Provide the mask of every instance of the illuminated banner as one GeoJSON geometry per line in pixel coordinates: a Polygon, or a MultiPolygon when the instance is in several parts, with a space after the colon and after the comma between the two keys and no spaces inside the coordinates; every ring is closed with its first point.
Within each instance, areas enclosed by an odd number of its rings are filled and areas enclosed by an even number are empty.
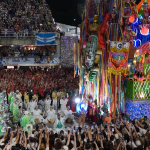
{"type": "Polygon", "coordinates": [[[125,72],[127,68],[127,63],[129,50],[129,46],[130,46],[129,42],[124,42],[112,41],[110,44],[110,51],[108,65],[108,72],[115,74],[115,75],[119,75],[121,73],[125,73],[125,72]]]}

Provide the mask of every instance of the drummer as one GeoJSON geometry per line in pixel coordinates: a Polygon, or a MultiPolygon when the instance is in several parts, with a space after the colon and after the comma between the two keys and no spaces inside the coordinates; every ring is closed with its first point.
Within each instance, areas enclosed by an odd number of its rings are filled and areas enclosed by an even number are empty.
{"type": "Polygon", "coordinates": [[[70,106],[69,105],[66,109],[65,111],[64,109],[65,118],[67,119],[71,119],[73,121],[74,120],[74,116],[72,110],[70,110],[70,106]]]}
{"type": "Polygon", "coordinates": [[[50,110],[50,108],[51,100],[50,95],[48,95],[45,100],[45,110],[46,112],[50,110]]]}
{"type": "Polygon", "coordinates": [[[34,119],[39,119],[39,122],[43,122],[44,120],[43,116],[41,115],[43,114],[40,109],[39,110],[37,105],[33,111],[33,119],[36,120],[34,119]]]}
{"type": "Polygon", "coordinates": [[[56,117],[56,112],[53,108],[53,106],[50,106],[50,108],[47,112],[47,118],[45,120],[46,124],[48,122],[54,123],[54,119],[55,120],[57,116],[56,117]]]}

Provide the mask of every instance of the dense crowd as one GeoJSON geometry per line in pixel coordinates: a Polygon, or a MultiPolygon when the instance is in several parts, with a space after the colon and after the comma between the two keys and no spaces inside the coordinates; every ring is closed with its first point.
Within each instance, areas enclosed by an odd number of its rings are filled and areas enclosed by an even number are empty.
{"type": "Polygon", "coordinates": [[[39,99],[46,96],[46,94],[50,94],[50,96],[52,95],[52,91],[56,90],[57,92],[59,91],[63,91],[66,93],[70,94],[75,91],[78,90],[78,78],[74,78],[73,74],[73,70],[71,71],[66,70],[59,68],[61,69],[55,68],[50,68],[45,70],[44,68],[42,69],[38,67],[31,67],[28,69],[8,70],[1,70],[0,75],[0,87],[1,91],[6,89],[8,94],[9,92],[19,90],[23,96],[24,92],[28,92],[31,99],[33,94],[38,93],[39,97],[39,99]]]}
{"type": "Polygon", "coordinates": [[[41,60],[41,58],[50,57],[54,55],[56,53],[56,47],[54,47],[55,50],[53,50],[50,48],[45,46],[43,47],[31,47],[15,46],[8,46],[4,47],[5,46],[1,47],[0,48],[0,58],[2,61],[3,57],[9,57],[9,59],[16,57],[21,57],[22,59],[25,58],[27,59],[29,57],[36,57],[34,58],[39,57],[41,60]]]}
{"type": "Polygon", "coordinates": [[[132,122],[127,116],[122,114],[115,117],[109,123],[105,120],[108,120],[107,117],[111,117],[109,115],[104,113],[103,118],[104,122],[98,126],[85,126],[84,128],[76,127],[74,126],[70,128],[66,128],[58,133],[54,132],[54,130],[50,128],[46,125],[42,123],[41,129],[37,124],[34,129],[29,132],[24,132],[22,128],[18,128],[13,130],[10,128],[8,128],[4,136],[1,137],[0,144],[0,149],[3,150],[25,150],[23,149],[32,150],[88,150],[149,150],[150,146],[150,122],[145,116],[143,122],[139,122],[139,121],[135,119],[132,122]]]}
{"type": "Polygon", "coordinates": [[[58,30],[56,26],[56,23],[55,23],[48,5],[45,0],[41,1],[42,0],[31,0],[23,1],[25,0],[20,1],[2,0],[0,2],[0,36],[25,36],[23,37],[30,35],[30,36],[35,35],[39,32],[59,32],[59,28],[58,30]]]}

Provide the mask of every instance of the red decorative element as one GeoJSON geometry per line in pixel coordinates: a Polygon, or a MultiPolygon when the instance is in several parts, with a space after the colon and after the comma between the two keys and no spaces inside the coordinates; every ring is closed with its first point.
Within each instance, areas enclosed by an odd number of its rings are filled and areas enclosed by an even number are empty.
{"type": "Polygon", "coordinates": [[[110,14],[106,14],[105,18],[104,19],[99,28],[98,33],[98,38],[99,36],[98,40],[100,49],[101,48],[105,48],[105,45],[106,43],[104,35],[109,25],[108,22],[111,18],[111,15],[110,14]]]}
{"type": "Polygon", "coordinates": [[[135,19],[134,15],[133,15],[129,17],[129,22],[132,23],[136,20],[135,19]]]}
{"type": "Polygon", "coordinates": [[[86,48],[87,43],[86,39],[84,39],[83,46],[83,48],[86,48]]]}
{"type": "Polygon", "coordinates": [[[150,42],[146,43],[145,44],[140,46],[140,47],[137,48],[140,49],[149,49],[149,43],[150,42]]]}
{"type": "Polygon", "coordinates": [[[149,28],[147,27],[142,27],[142,29],[140,31],[142,35],[148,35],[149,31],[149,28]]]}
{"type": "Polygon", "coordinates": [[[85,19],[85,36],[89,36],[89,19],[85,19]]]}

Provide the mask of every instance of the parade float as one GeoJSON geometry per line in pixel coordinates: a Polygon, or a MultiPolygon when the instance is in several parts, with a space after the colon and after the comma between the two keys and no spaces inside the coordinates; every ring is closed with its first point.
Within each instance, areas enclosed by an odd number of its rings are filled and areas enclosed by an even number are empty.
{"type": "Polygon", "coordinates": [[[86,0],[85,8],[82,15],[82,22],[80,25],[80,37],[79,46],[75,45],[74,48],[74,66],[75,75],[79,75],[80,78],[79,91],[82,97],[89,99],[89,116],[95,116],[95,111],[97,106],[103,106],[108,109],[108,111],[114,115],[117,113],[125,112],[129,112],[131,119],[135,118],[139,119],[145,115],[150,119],[150,110],[149,112],[150,100],[149,88],[150,82],[150,46],[149,39],[150,41],[149,24],[150,20],[149,13],[150,2],[142,0],[137,6],[134,0],[125,0],[117,1],[119,0],[100,1],[96,4],[94,0],[86,0]]]}

